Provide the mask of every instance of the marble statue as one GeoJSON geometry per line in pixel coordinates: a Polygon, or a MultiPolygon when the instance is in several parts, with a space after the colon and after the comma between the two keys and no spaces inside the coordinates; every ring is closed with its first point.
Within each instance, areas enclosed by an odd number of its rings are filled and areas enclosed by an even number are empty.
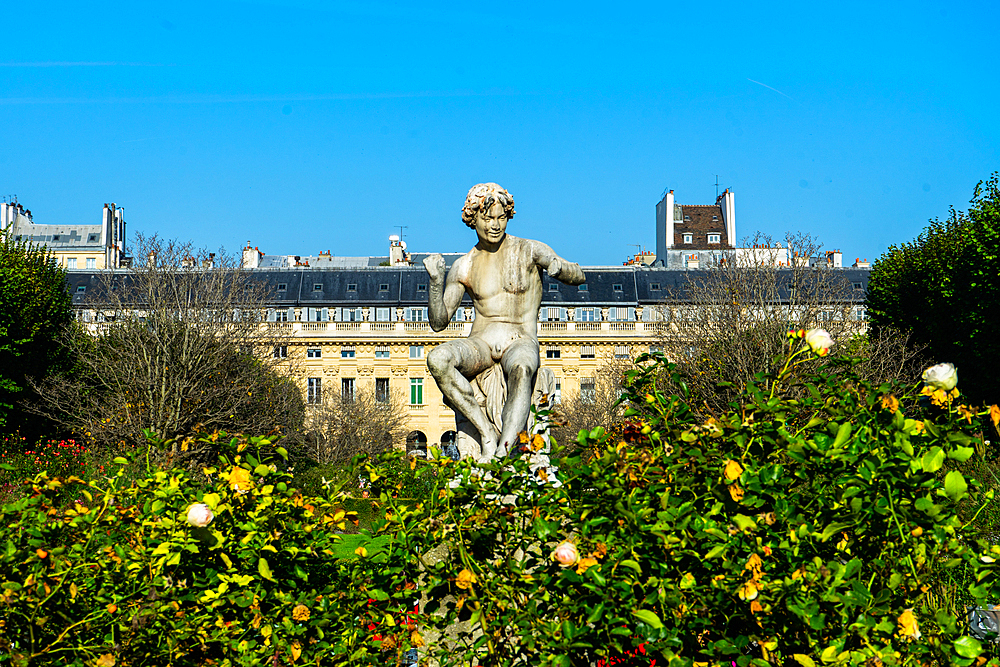
{"type": "Polygon", "coordinates": [[[539,363],[537,320],[543,289],[541,271],[569,286],[585,283],[585,276],[579,265],[563,259],[542,242],[507,235],[506,226],[515,213],[513,199],[505,189],[492,182],[471,187],[462,211],[463,222],[476,231],[479,242],[447,271],[442,255],[432,254],[423,261],[429,275],[429,321],[434,332],[445,329],[466,292],[471,297],[476,313],[469,338],[445,342],[428,353],[427,365],[443,394],[445,403],[455,411],[462,455],[473,453],[480,463],[507,456],[518,442],[518,434],[526,429],[539,363]],[[462,451],[469,437],[479,443],[478,452],[462,451]]]}

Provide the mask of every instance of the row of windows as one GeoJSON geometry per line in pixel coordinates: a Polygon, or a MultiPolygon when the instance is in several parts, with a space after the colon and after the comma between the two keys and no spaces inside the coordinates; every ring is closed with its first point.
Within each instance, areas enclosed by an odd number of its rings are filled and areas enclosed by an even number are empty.
{"type": "MultiPolygon", "coordinates": [[[[307,379],[307,403],[315,406],[323,403],[323,385],[322,378],[313,377],[307,379]]],[[[423,378],[410,378],[410,405],[423,405],[423,378]]],[[[375,397],[378,402],[389,402],[390,392],[389,378],[375,378],[375,397]]],[[[341,400],[348,402],[353,402],[356,395],[356,380],[352,378],[341,378],[341,400]]]]}
{"type": "MultiPolygon", "coordinates": [[[[411,345],[409,348],[409,358],[414,359],[422,359],[424,356],[424,346],[420,345],[411,345]]],[[[343,346],[339,349],[341,358],[356,358],[356,350],[355,346],[343,346]]],[[[282,345],[273,347],[273,358],[288,358],[288,345],[282,345]]],[[[323,348],[306,348],[306,357],[310,359],[318,359],[323,357],[323,348]]],[[[390,350],[389,346],[376,346],[375,351],[375,358],[390,358],[390,350]]]]}
{"type": "MultiPolygon", "coordinates": [[[[709,233],[707,236],[707,243],[712,244],[721,244],[721,234],[717,233],[709,233]]],[[[692,233],[683,233],[683,244],[690,244],[694,242],[692,233]]]]}
{"type": "MultiPolygon", "coordinates": [[[[78,261],[76,257],[66,258],[66,269],[73,270],[78,268],[78,261]]],[[[96,258],[91,257],[87,257],[85,260],[85,269],[96,269],[96,258]]]]}
{"type": "MultiPolygon", "coordinates": [[[[424,345],[410,345],[409,350],[409,359],[424,359],[424,345]]],[[[596,359],[595,346],[583,345],[580,349],[580,359],[596,359]]],[[[545,350],[545,357],[549,359],[561,359],[561,347],[549,345],[545,350]]],[[[614,357],[623,359],[630,358],[630,346],[619,345],[615,347],[614,357]]],[[[356,358],[356,346],[343,346],[340,350],[340,358],[356,358]]],[[[390,346],[375,346],[375,358],[381,358],[386,359],[390,358],[390,346]]],[[[306,348],[306,357],[310,359],[318,359],[323,357],[323,348],[306,348]]],[[[288,358],[288,352],[287,345],[273,347],[273,358],[288,358]]]]}
{"type": "MultiPolygon", "coordinates": [[[[347,283],[345,291],[350,293],[357,292],[358,283],[347,283]]],[[[314,283],[312,289],[313,292],[324,292],[324,285],[321,283],[314,283]]],[[[388,292],[390,288],[390,284],[386,283],[381,283],[379,286],[379,292],[388,292]]],[[[422,293],[427,291],[427,284],[416,284],[416,291],[422,293]]],[[[277,291],[282,292],[287,291],[287,283],[278,283],[276,287],[277,291]]]]}

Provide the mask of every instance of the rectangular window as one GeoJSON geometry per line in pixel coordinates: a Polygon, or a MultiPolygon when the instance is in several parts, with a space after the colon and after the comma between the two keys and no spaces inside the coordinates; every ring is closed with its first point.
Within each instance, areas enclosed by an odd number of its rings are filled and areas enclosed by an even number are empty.
{"type": "Polygon", "coordinates": [[[414,359],[422,359],[424,356],[424,346],[420,345],[410,345],[409,348],[409,358],[414,359]]]}
{"type": "Polygon", "coordinates": [[[427,308],[408,308],[408,321],[416,322],[420,322],[427,321],[427,308]]]}
{"type": "Polygon", "coordinates": [[[280,346],[274,346],[273,351],[273,358],[287,358],[287,346],[282,345],[280,346]]]}
{"type": "Polygon", "coordinates": [[[581,346],[580,351],[580,359],[595,359],[595,350],[594,346],[581,346]]]}
{"type": "Polygon", "coordinates": [[[77,286],[77,292],[80,293],[84,293],[86,290],[86,286],[82,285],[78,285],[80,286],[77,286]]]}
{"type": "Polygon", "coordinates": [[[389,382],[389,378],[375,378],[375,400],[382,403],[388,403],[390,394],[389,382]]]}
{"type": "Polygon", "coordinates": [[[427,285],[425,284],[419,284],[416,286],[416,290],[418,293],[422,293],[427,291],[427,285]]]}
{"type": "Polygon", "coordinates": [[[390,308],[376,308],[376,322],[390,322],[390,308]]]}
{"type": "Polygon", "coordinates": [[[550,348],[546,349],[546,359],[557,359],[561,358],[561,352],[560,348],[556,347],[554,348],[550,348]]]}
{"type": "Polygon", "coordinates": [[[555,383],[553,398],[553,403],[561,403],[561,379],[556,378],[555,383]]]}
{"type": "Polygon", "coordinates": [[[388,292],[389,290],[389,284],[384,284],[384,283],[379,285],[379,291],[382,292],[388,292]]]}
{"type": "Polygon", "coordinates": [[[587,284],[582,284],[578,286],[578,291],[584,292],[589,291],[589,288],[587,284]]]}
{"type": "Polygon", "coordinates": [[[683,243],[688,244],[694,243],[693,242],[693,234],[692,234],[687,233],[683,235],[683,243]]]}
{"type": "Polygon", "coordinates": [[[68,258],[67,261],[67,269],[73,270],[77,269],[77,258],[73,257],[74,258],[68,258]]]}
{"type": "Polygon", "coordinates": [[[576,316],[577,321],[586,322],[592,322],[597,320],[595,308],[578,308],[576,316]]]}
{"type": "Polygon", "coordinates": [[[544,309],[545,313],[545,317],[546,321],[561,321],[561,309],[557,307],[548,307],[544,309]]]}
{"type": "Polygon", "coordinates": [[[853,282],[852,285],[854,290],[859,292],[864,290],[864,288],[863,283],[859,282],[853,282]]]}
{"type": "Polygon", "coordinates": [[[356,351],[354,346],[345,346],[341,348],[341,358],[355,358],[356,351]]]}
{"type": "Polygon", "coordinates": [[[96,267],[96,258],[86,258],[86,268],[89,269],[95,269],[96,267]]]}
{"type": "Polygon", "coordinates": [[[359,322],[363,320],[363,309],[359,308],[343,308],[342,313],[342,322],[359,322]]]}
{"type": "Polygon", "coordinates": [[[312,404],[320,404],[322,401],[322,378],[308,378],[307,383],[307,403],[312,404]]]}
{"type": "Polygon", "coordinates": [[[322,352],[321,348],[307,348],[307,358],[322,358],[322,352]]]}
{"type": "Polygon", "coordinates": [[[287,283],[278,283],[277,286],[277,291],[286,291],[287,289],[287,283]]]}
{"type": "Polygon", "coordinates": [[[423,405],[423,378],[410,378],[410,405],[423,405]]]}
{"type": "Polygon", "coordinates": [[[323,285],[319,283],[315,283],[313,286],[313,291],[316,292],[322,292],[323,290],[323,285]]]}
{"type": "Polygon", "coordinates": [[[858,321],[863,321],[867,320],[867,312],[866,308],[858,308],[855,312],[855,319],[858,321]]]}
{"type": "Polygon", "coordinates": [[[375,358],[381,358],[388,359],[390,356],[390,347],[386,345],[381,345],[375,347],[375,358]]]}
{"type": "Polygon", "coordinates": [[[279,310],[275,312],[275,322],[288,322],[288,310],[279,310]]]}
{"type": "Polygon", "coordinates": [[[615,346],[615,350],[614,357],[617,359],[630,359],[630,347],[623,345],[619,345],[615,346]]]}
{"type": "Polygon", "coordinates": [[[650,286],[650,290],[653,291],[659,291],[660,289],[660,284],[658,283],[651,283],[650,286]]]}
{"type": "Polygon", "coordinates": [[[580,385],[580,399],[582,403],[593,404],[596,399],[596,387],[594,378],[581,378],[580,385]]]}
{"type": "Polygon", "coordinates": [[[708,234],[708,243],[713,244],[719,244],[721,241],[721,234],[708,234]]]}
{"type": "Polygon", "coordinates": [[[551,292],[559,292],[559,285],[556,283],[550,283],[548,287],[548,291],[551,292]]]}
{"type": "Polygon", "coordinates": [[[351,403],[354,402],[355,396],[355,378],[342,378],[341,388],[342,390],[341,395],[342,401],[351,403]]]}
{"type": "Polygon", "coordinates": [[[356,292],[357,290],[357,284],[355,283],[348,283],[347,286],[347,292],[356,292]]]}
{"type": "Polygon", "coordinates": [[[623,285],[621,284],[613,284],[613,291],[616,292],[622,292],[623,290],[623,285]]]}

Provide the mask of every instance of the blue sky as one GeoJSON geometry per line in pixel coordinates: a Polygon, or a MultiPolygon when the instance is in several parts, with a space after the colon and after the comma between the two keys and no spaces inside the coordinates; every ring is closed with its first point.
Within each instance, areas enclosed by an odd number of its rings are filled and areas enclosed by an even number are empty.
{"type": "Polygon", "coordinates": [[[999,168],[1000,94],[996,85],[998,12],[992,3],[691,3],[479,3],[289,2],[20,3],[4,5],[4,44],[0,53],[0,195],[16,194],[38,222],[97,223],[104,201],[125,205],[129,230],[195,241],[201,247],[236,249],[248,240],[270,254],[385,255],[388,235],[400,224],[413,251],[465,251],[475,237],[459,220],[466,189],[480,181],[497,181],[513,193],[518,211],[508,231],[549,242],[565,257],[588,264],[618,264],[640,243],[653,250],[655,205],[665,188],[674,188],[678,203],[712,203],[716,180],[736,193],[737,235],[805,231],[846,256],[874,259],[890,245],[914,239],[930,217],[946,216],[949,204],[964,209],[976,182],[999,168]]]}

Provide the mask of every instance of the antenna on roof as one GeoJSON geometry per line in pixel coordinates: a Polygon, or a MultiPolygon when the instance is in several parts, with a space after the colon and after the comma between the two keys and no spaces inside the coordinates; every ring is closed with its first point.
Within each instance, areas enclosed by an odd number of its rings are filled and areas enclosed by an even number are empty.
{"type": "Polygon", "coordinates": [[[719,195],[719,188],[720,184],[719,181],[719,177],[717,174],[716,177],[715,185],[716,191],[716,195],[717,199],[719,195]]]}
{"type": "Polygon", "coordinates": [[[404,236],[403,231],[404,229],[408,228],[408,226],[402,225],[397,225],[397,226],[400,230],[400,232],[399,239],[402,240],[404,236]]]}

